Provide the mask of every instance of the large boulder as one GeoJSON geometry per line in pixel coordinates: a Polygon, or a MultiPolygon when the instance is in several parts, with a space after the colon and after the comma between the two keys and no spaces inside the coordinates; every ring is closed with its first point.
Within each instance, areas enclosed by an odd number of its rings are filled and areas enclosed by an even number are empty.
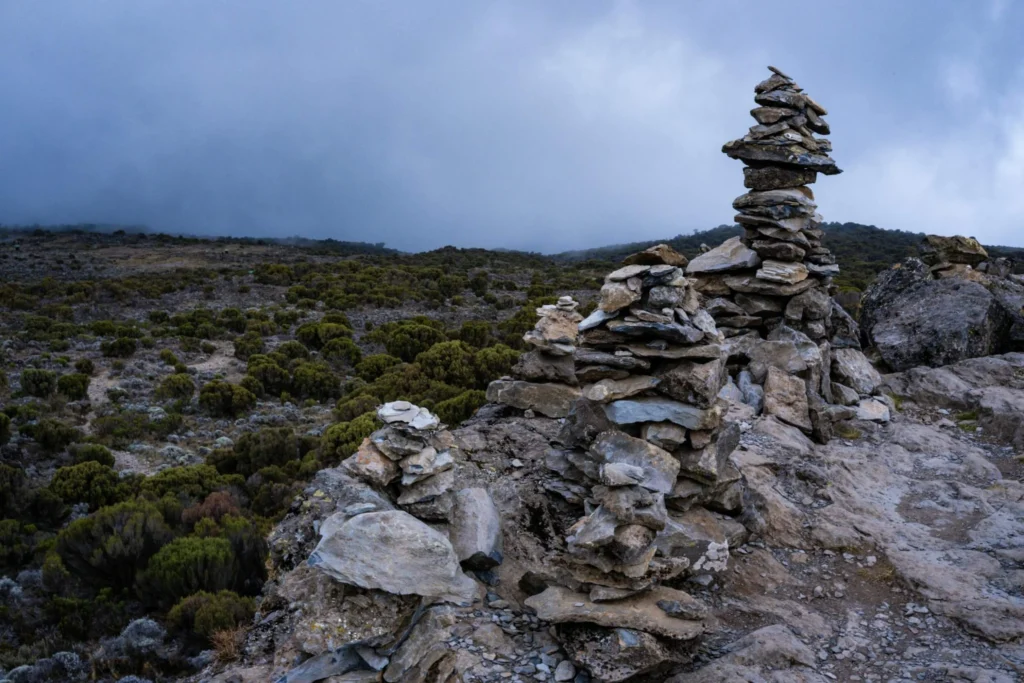
{"type": "MultiPolygon", "coordinates": [[[[943,366],[969,358],[996,354],[1012,350],[1011,331],[1021,318],[1020,311],[1009,310],[1003,299],[1014,305],[1010,295],[998,298],[983,284],[958,278],[932,279],[927,267],[918,259],[910,258],[882,273],[866,293],[862,305],[861,328],[867,342],[875,347],[886,364],[895,371],[903,371],[916,366],[943,366]]],[[[1016,283],[1003,280],[1000,284],[1005,288],[1015,287],[1016,283]]]]}
{"type": "Polygon", "coordinates": [[[919,247],[922,260],[927,264],[933,266],[944,263],[955,264],[964,264],[975,267],[989,258],[985,249],[974,237],[954,236],[949,237],[934,235],[927,235],[919,247]]]}
{"type": "Polygon", "coordinates": [[[463,573],[456,553],[447,537],[406,512],[393,510],[381,512],[370,512],[349,517],[343,511],[327,519],[321,527],[321,540],[309,559],[309,564],[320,569],[341,582],[366,588],[383,590],[393,594],[431,597],[463,605],[470,605],[477,593],[476,583],[463,573]]]}

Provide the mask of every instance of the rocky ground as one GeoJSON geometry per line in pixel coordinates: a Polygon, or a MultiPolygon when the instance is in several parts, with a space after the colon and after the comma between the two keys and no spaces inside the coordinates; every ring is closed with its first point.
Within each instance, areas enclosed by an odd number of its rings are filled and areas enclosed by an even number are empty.
{"type": "MultiPolygon", "coordinates": [[[[1024,354],[1009,354],[885,377],[898,408],[888,424],[854,421],[843,437],[821,446],[772,417],[751,418],[748,407],[734,404],[730,418],[742,422],[742,442],[732,457],[749,485],[746,525],[755,530],[744,545],[732,549],[727,572],[704,575],[681,586],[710,608],[706,632],[688,665],[654,673],[643,680],[697,683],[744,681],[1017,681],[1024,671],[1024,602],[1022,598],[1024,491],[1019,481],[1019,428],[1024,416],[1024,354]]],[[[544,488],[553,480],[544,467],[544,452],[560,426],[555,419],[506,416],[489,407],[453,433],[462,453],[456,471],[461,484],[488,486],[501,513],[505,534],[505,562],[483,578],[490,584],[473,607],[432,609],[383,671],[386,681],[441,681],[458,671],[465,681],[588,681],[569,655],[574,633],[540,621],[525,604],[534,580],[553,568],[544,561],[563,534],[558,497],[544,488]]],[[[249,638],[243,663],[191,679],[227,683],[272,680],[304,657],[349,640],[397,632],[417,600],[345,587],[302,564],[316,540],[316,524],[353,495],[350,485],[324,471],[272,537],[279,572],[249,638]]],[[[707,522],[722,533],[747,536],[733,519],[717,516],[707,522]]],[[[367,670],[324,679],[331,681],[379,681],[379,672],[367,670]]],[[[629,642],[604,644],[621,655],[629,642]]],[[[305,681],[293,671],[281,681],[305,681]]]]}

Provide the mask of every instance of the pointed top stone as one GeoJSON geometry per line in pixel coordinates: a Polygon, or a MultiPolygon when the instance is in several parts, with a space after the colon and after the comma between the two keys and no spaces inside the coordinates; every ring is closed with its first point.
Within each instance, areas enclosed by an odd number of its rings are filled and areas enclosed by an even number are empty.
{"type": "Polygon", "coordinates": [[[792,80],[789,76],[776,67],[772,66],[773,65],[768,65],[768,69],[775,74],[784,78],[792,80]]]}

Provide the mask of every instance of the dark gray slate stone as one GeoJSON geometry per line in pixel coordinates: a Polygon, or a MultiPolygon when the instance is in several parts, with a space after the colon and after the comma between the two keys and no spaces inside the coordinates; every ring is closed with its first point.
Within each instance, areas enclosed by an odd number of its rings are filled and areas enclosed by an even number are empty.
{"type": "Polygon", "coordinates": [[[1011,350],[1011,330],[1017,320],[983,284],[958,278],[929,279],[927,267],[917,259],[911,258],[881,274],[865,295],[862,307],[863,333],[889,367],[895,371],[903,371],[918,366],[944,366],[969,358],[992,355],[1011,350]]]}

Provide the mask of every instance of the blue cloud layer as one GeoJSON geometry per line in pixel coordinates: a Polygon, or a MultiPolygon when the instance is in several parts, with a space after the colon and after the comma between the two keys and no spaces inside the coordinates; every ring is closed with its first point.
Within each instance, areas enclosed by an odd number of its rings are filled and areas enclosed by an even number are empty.
{"type": "Polygon", "coordinates": [[[1019,244],[1024,202],[1023,8],[1004,1],[895,3],[878,0],[833,3],[718,1],[714,3],[490,2],[276,2],[272,0],[67,2],[0,2],[0,222],[121,222],[174,231],[310,236],[386,242],[402,249],[423,249],[449,244],[554,250],[672,235],[731,221],[731,199],[743,191],[739,164],[721,155],[719,146],[748,127],[753,88],[770,62],[786,70],[829,110],[835,154],[846,174],[821,180],[815,188],[825,217],[928,232],[972,234],[990,243],[1019,244]]]}

